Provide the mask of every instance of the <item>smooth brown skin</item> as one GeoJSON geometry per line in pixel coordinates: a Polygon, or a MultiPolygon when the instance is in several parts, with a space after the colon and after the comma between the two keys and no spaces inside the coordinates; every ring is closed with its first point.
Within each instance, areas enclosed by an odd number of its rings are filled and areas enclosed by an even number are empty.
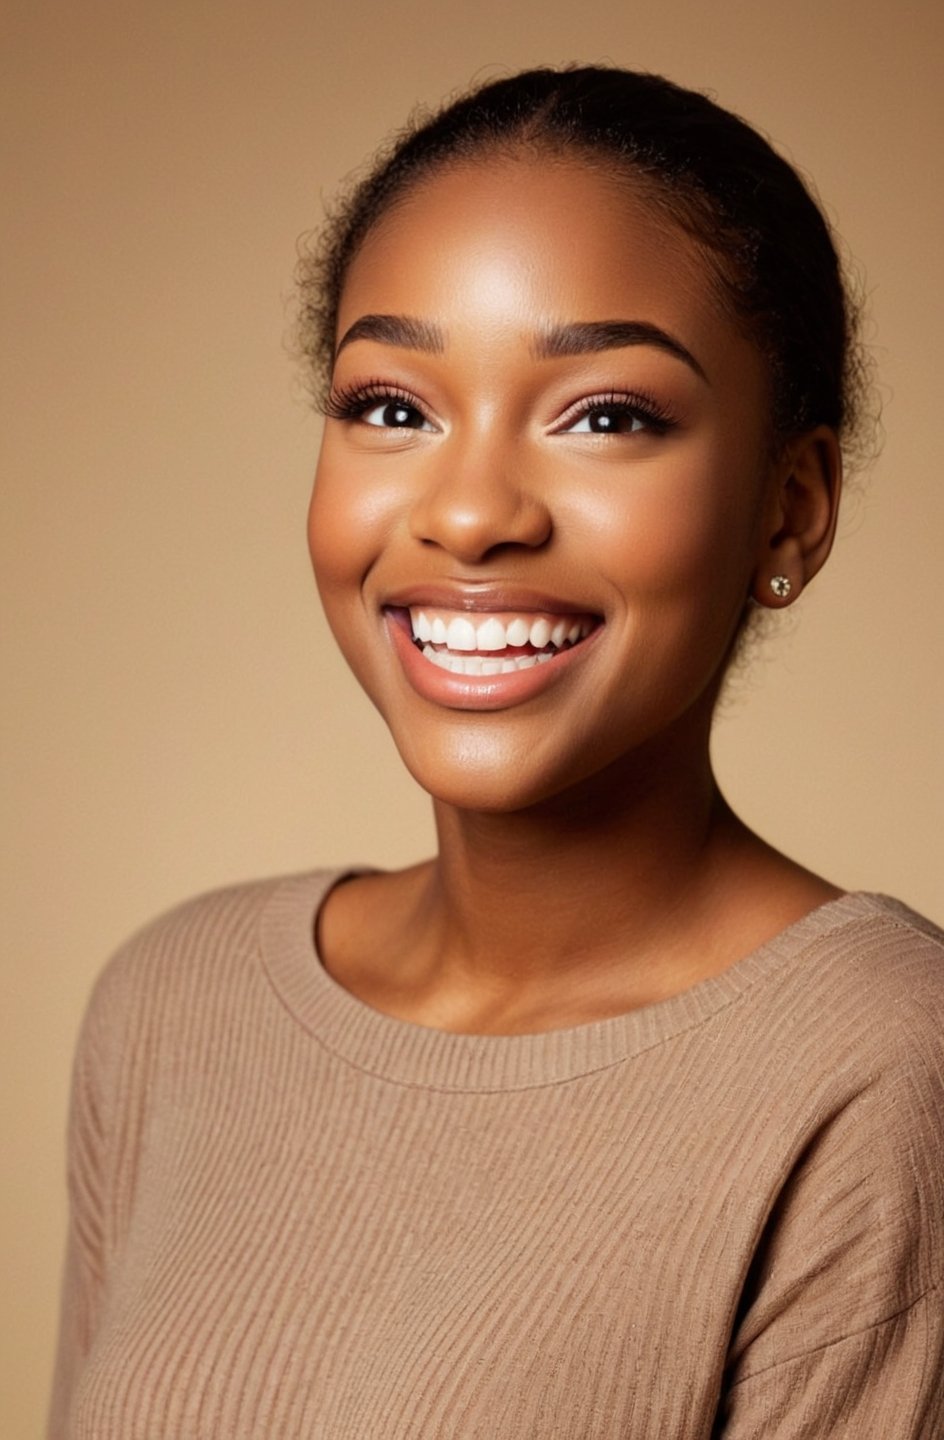
{"type": "Polygon", "coordinates": [[[342,300],[338,337],[366,314],[401,315],[439,328],[445,342],[439,354],[370,337],[352,339],[337,354],[335,388],[387,382],[415,395],[423,428],[383,427],[378,416],[327,421],[310,515],[310,549],[328,620],[357,677],[384,716],[408,768],[434,799],[440,851],[434,860],[402,872],[355,878],[333,891],[320,916],[318,942],[325,967],[350,991],[385,1013],[450,1031],[511,1034],[569,1026],[653,1003],[727,967],[839,891],[768,847],[731,813],[720,794],[708,758],[712,712],[746,597],[779,607],[768,586],[772,574],[789,575],[793,601],[828,557],[835,527],[841,465],[835,436],[825,427],[795,438],[771,460],[767,374],[761,355],[725,315],[694,244],[628,186],[573,159],[528,158],[465,165],[438,174],[377,225],[351,267],[342,300]],[[602,617],[603,630],[567,674],[525,703],[484,713],[438,705],[415,693],[392,649],[382,607],[398,590],[428,584],[454,586],[464,594],[510,585],[602,617]],[[534,342],[554,324],[615,319],[656,324],[690,351],[694,365],[652,344],[536,359],[534,342]],[[613,436],[587,433],[578,402],[616,391],[651,395],[678,422],[665,435],[643,425],[613,436]]]}

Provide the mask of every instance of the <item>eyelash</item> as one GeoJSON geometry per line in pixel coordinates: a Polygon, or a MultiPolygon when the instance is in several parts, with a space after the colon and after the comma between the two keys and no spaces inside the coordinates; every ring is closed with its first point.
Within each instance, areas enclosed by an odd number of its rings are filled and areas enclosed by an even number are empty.
{"type": "MultiPolygon", "coordinates": [[[[576,422],[594,414],[613,412],[630,419],[642,421],[645,429],[662,436],[678,424],[671,412],[653,397],[641,392],[619,391],[609,391],[602,394],[584,398],[568,409],[557,423],[556,431],[567,430],[576,422]]],[[[595,432],[602,435],[607,432],[595,432]]]]}
{"type": "Polygon", "coordinates": [[[426,419],[425,411],[417,397],[401,387],[377,381],[331,391],[322,409],[326,418],[344,421],[351,421],[359,419],[372,408],[384,403],[398,405],[414,410],[426,419]]]}
{"type": "MultiPolygon", "coordinates": [[[[671,413],[651,396],[640,392],[610,391],[599,395],[586,397],[567,409],[556,424],[554,433],[566,433],[570,426],[592,415],[609,412],[643,422],[645,429],[662,436],[678,424],[671,413]]],[[[427,416],[419,399],[408,390],[382,381],[373,381],[332,391],[324,404],[323,413],[327,418],[343,421],[358,421],[370,410],[384,403],[402,406],[413,410],[427,421],[427,416]]],[[[605,431],[592,432],[605,436],[605,431]]]]}

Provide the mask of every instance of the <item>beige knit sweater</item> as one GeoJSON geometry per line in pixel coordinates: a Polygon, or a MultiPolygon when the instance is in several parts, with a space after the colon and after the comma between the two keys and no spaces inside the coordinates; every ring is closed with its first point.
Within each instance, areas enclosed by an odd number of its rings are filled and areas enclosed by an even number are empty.
{"type": "Polygon", "coordinates": [[[826,905],[729,970],[663,1003],[573,1029],[526,1036],[466,1036],[436,1031],[379,1014],[344,990],[317,963],[312,920],[332,875],[319,874],[237,888],[192,902],[149,927],[105,970],[90,1007],[77,1056],[70,1135],[71,1228],[50,1436],[90,1440],[426,1440],[444,1436],[509,1440],[745,1440],[942,1440],[944,1429],[944,936],[895,902],[856,894],[826,905]]]}

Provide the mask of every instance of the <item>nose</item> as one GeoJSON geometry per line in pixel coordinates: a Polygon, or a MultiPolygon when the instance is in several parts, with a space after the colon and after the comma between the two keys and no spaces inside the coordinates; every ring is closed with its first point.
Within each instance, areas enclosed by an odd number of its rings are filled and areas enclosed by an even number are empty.
{"type": "Polygon", "coordinates": [[[475,455],[466,447],[461,454],[450,445],[437,458],[435,469],[427,474],[411,508],[410,529],[414,537],[427,544],[435,544],[466,563],[477,563],[506,546],[536,549],[546,544],[552,532],[551,512],[534,479],[527,476],[526,469],[495,453],[497,447],[487,445],[475,455]]]}

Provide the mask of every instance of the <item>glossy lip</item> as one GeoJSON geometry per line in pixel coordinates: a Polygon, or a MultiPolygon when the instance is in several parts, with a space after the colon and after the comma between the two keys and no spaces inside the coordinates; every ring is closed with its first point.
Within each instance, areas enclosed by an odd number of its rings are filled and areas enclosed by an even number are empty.
{"type": "Polygon", "coordinates": [[[554,597],[539,591],[519,586],[496,583],[448,584],[434,582],[406,587],[386,594],[381,602],[383,610],[419,608],[425,605],[457,612],[507,613],[512,612],[587,617],[600,627],[602,616],[582,603],[554,597]]]}
{"type": "MultiPolygon", "coordinates": [[[[384,606],[383,617],[389,638],[410,685],[419,696],[435,704],[456,710],[499,711],[524,703],[557,683],[588,655],[605,626],[599,615],[592,615],[597,624],[591,634],[572,647],[559,651],[551,660],[511,674],[479,676],[460,675],[444,670],[428,661],[414,643],[407,605],[390,601],[384,606]]],[[[432,599],[432,591],[425,589],[411,592],[410,604],[417,606],[423,603],[458,610],[534,609],[543,613],[593,614],[579,607],[562,608],[559,601],[549,603],[543,596],[539,604],[521,605],[518,591],[518,605],[505,603],[510,592],[503,592],[501,607],[494,592],[487,603],[457,604],[456,592],[450,592],[448,601],[444,598],[432,599]]]]}

